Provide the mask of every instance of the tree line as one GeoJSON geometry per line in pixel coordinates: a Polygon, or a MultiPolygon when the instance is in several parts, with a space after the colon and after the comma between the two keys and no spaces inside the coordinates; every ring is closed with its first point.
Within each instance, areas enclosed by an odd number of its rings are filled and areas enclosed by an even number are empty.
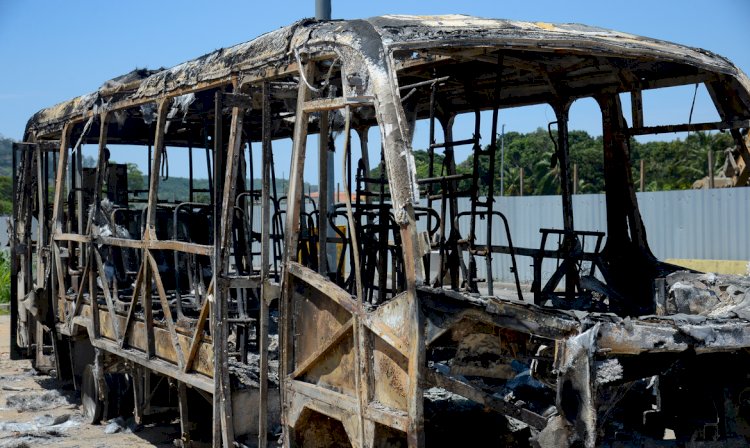
{"type": "MultiPolygon", "coordinates": [[[[669,141],[653,141],[642,143],[632,138],[630,144],[633,182],[638,187],[640,176],[640,161],[644,162],[645,191],[690,189],[695,181],[708,175],[708,151],[714,151],[714,172],[718,173],[725,160],[724,150],[735,145],[729,133],[694,132],[683,139],[679,138],[669,141]]],[[[504,137],[503,189],[505,195],[560,195],[560,164],[553,162],[554,144],[547,130],[540,128],[530,133],[508,132],[504,137]],[[521,176],[523,176],[523,191],[521,191],[521,176]]],[[[571,169],[576,164],[578,193],[604,193],[603,143],[601,136],[592,136],[584,131],[570,131],[569,138],[571,169]]],[[[481,194],[486,194],[488,178],[492,180],[495,195],[501,195],[501,140],[498,136],[495,152],[496,163],[494,173],[489,173],[489,157],[480,157],[479,164],[481,194]]],[[[429,156],[426,150],[414,150],[418,178],[429,178],[429,156]]],[[[456,174],[472,174],[473,155],[462,161],[457,161],[456,174]]],[[[434,159],[434,177],[447,174],[441,171],[445,156],[436,151],[434,159]]],[[[458,191],[470,191],[471,179],[463,179],[458,186],[458,191]]],[[[381,169],[380,164],[371,171],[371,177],[378,177],[381,169]]]]}

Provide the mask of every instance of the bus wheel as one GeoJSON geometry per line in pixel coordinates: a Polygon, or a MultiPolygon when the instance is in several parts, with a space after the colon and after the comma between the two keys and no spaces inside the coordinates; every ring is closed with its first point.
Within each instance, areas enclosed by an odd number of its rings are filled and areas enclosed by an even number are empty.
{"type": "Polygon", "coordinates": [[[87,365],[84,370],[82,375],[81,396],[84,418],[87,423],[92,424],[98,424],[101,420],[104,408],[104,404],[99,398],[97,381],[94,374],[92,365],[87,365]]]}

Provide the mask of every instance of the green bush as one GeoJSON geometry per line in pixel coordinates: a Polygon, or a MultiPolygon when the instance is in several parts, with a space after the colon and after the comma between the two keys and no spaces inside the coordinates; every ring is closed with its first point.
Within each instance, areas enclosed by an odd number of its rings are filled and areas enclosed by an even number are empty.
{"type": "Polygon", "coordinates": [[[0,175],[0,215],[10,215],[12,212],[12,199],[13,195],[12,180],[10,176],[6,176],[0,175]]]}
{"type": "Polygon", "coordinates": [[[0,250],[0,303],[10,303],[11,272],[10,263],[10,254],[5,250],[0,250]]]}

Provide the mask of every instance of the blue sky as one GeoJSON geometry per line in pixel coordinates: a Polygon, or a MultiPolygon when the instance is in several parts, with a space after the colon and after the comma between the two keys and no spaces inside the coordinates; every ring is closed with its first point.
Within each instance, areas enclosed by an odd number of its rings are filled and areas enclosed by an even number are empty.
{"type": "MultiPolygon", "coordinates": [[[[0,0],[0,122],[0,135],[21,139],[26,120],[37,110],[97,89],[104,81],[139,67],[168,67],[216,49],[249,40],[258,35],[314,14],[314,0],[295,0],[283,2],[226,1],[218,2],[133,0],[115,1],[74,0],[68,1],[0,0]]],[[[688,0],[572,1],[552,0],[372,1],[366,2],[333,0],[333,18],[356,18],[387,14],[429,14],[460,13],[487,17],[537,21],[585,23],[704,48],[726,56],[747,73],[750,69],[750,0],[727,0],[695,1],[688,0]]],[[[692,97],[692,87],[660,97],[645,98],[647,112],[651,100],[655,113],[646,116],[647,123],[669,123],[677,119],[686,120],[692,97]]],[[[545,108],[536,108],[500,118],[508,130],[529,131],[553,119],[545,108]]],[[[592,104],[584,102],[573,107],[571,127],[599,134],[599,116],[592,104]]],[[[713,118],[707,97],[700,92],[693,121],[713,118]]]]}

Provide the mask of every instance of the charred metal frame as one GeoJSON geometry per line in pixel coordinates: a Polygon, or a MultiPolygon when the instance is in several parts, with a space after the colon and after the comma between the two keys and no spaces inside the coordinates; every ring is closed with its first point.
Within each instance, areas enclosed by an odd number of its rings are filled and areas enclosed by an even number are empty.
{"type": "MultiPolygon", "coordinates": [[[[175,384],[184,446],[190,445],[198,421],[188,413],[192,400],[209,400],[214,418],[206,430],[213,445],[229,447],[257,436],[257,446],[266,447],[272,420],[282,425],[284,446],[340,442],[366,448],[390,439],[413,448],[429,443],[425,413],[426,389],[437,387],[527,425],[539,446],[596,445],[614,440],[607,418],[618,403],[620,389],[649,377],[671,380],[669,366],[690,365],[691,356],[724,354],[748,364],[750,322],[740,319],[685,319],[664,313],[664,278],[675,269],[658,261],[650,252],[629,169],[629,136],[687,130],[730,129],[740,157],[748,161],[748,146],[741,131],[750,121],[750,80],[723,58],[702,51],[601,29],[448,16],[442,17],[387,17],[345,22],[302,22],[162,72],[133,73],[107,83],[97,92],[41,111],[28,122],[24,143],[14,146],[14,182],[12,355],[34,357],[38,369],[54,368],[62,378],[95,375],[93,403],[108,401],[103,372],[130,373],[137,420],[145,419],[165,377],[175,384]],[[544,229],[541,248],[515,248],[506,216],[495,206],[492,174],[481,176],[479,158],[487,157],[493,174],[496,151],[481,148],[480,111],[493,111],[489,148],[495,148],[499,115],[511,107],[549,103],[556,113],[555,161],[560,168],[564,229],[544,229]],[[576,229],[573,221],[567,114],[573,101],[592,96],[602,109],[608,234],[576,229]],[[148,193],[141,235],[125,237],[103,199],[110,144],[145,144],[149,153],[148,193]],[[642,90],[704,82],[720,114],[722,122],[643,127],[642,90]],[[192,148],[202,138],[212,171],[203,230],[212,236],[202,242],[179,240],[180,207],[194,207],[192,148]],[[157,197],[166,145],[190,148],[190,202],[164,205],[157,197]],[[508,297],[493,289],[492,257],[509,254],[515,272],[518,257],[530,257],[535,265],[534,297],[524,296],[516,273],[516,290],[508,297]],[[511,362],[520,363],[549,393],[537,401],[499,399],[497,382],[511,379],[511,362]],[[411,148],[415,119],[429,120],[429,177],[418,180],[411,148]],[[273,140],[292,137],[289,191],[285,201],[276,189],[273,140]],[[343,204],[328,204],[329,151],[342,155],[343,204]],[[122,288],[108,270],[111,250],[136,254],[137,271],[124,273],[122,288]],[[260,143],[261,189],[246,185],[245,144],[260,143]],[[319,209],[306,211],[305,160],[318,160],[319,209]],[[371,179],[367,134],[374,125],[381,133],[381,178],[371,179]],[[90,186],[81,163],[81,144],[98,144],[98,163],[90,186]],[[471,176],[457,175],[454,149],[471,144],[474,164],[471,176]],[[472,137],[453,139],[453,120],[463,112],[476,116],[472,137]],[[275,315],[278,319],[278,385],[269,355],[275,315]],[[632,127],[624,119],[619,94],[632,94],[632,127]],[[561,261],[551,278],[542,280],[541,265],[547,258],[561,261]],[[76,353],[89,348],[97,368],[83,370],[76,353]],[[605,363],[620,365],[620,377],[600,382],[605,363]],[[307,157],[307,136],[318,133],[318,157],[307,157]],[[242,369],[257,369],[255,386],[243,387],[242,369]],[[352,130],[360,137],[360,163],[353,163],[352,130]],[[483,258],[488,274],[481,288],[475,257],[483,258]],[[461,195],[471,198],[470,212],[460,212],[456,201],[461,195]],[[485,220],[486,242],[477,242],[477,218],[485,220]],[[181,286],[181,254],[185,260],[191,285],[181,286]],[[205,268],[196,259],[210,260],[210,283],[203,284],[205,268]],[[548,235],[559,236],[557,250],[545,247],[548,235]],[[260,208],[260,228],[249,217],[256,205],[260,208]],[[468,235],[460,232],[461,217],[471,220],[468,235]],[[431,276],[431,253],[438,255],[437,275],[431,276]],[[330,266],[335,244],[341,248],[337,266],[330,266]],[[585,237],[596,238],[594,252],[586,252],[585,237]],[[469,192],[458,191],[459,181],[471,179],[469,192]],[[332,133],[343,132],[343,144],[337,149],[332,133]],[[445,141],[436,141],[436,120],[440,123],[445,141]],[[443,167],[436,166],[436,150],[443,151],[443,167]],[[164,275],[161,260],[174,260],[164,275]],[[428,207],[419,206],[420,186],[428,207]],[[251,328],[257,336],[251,350],[251,328]]],[[[712,447],[750,435],[746,422],[724,423],[712,447]]],[[[638,443],[663,443],[644,428],[633,430],[638,443]]],[[[698,434],[698,426],[684,429],[680,436],[698,434]]],[[[748,163],[737,178],[747,180],[748,163]]]]}

